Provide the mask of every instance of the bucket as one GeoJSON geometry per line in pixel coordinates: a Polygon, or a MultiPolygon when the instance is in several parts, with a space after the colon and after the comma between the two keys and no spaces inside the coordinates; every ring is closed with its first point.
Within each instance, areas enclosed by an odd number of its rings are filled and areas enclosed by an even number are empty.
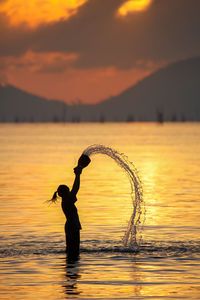
{"type": "Polygon", "coordinates": [[[82,154],[79,159],[78,162],[78,166],[82,168],[84,168],[88,166],[91,161],[89,157],[90,156],[88,156],[84,154],[82,154]]]}

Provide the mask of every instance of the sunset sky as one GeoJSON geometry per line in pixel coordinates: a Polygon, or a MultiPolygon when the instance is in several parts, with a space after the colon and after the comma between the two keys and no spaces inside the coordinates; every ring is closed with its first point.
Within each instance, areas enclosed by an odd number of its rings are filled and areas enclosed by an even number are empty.
{"type": "Polygon", "coordinates": [[[12,84],[24,90],[52,99],[62,100],[70,104],[79,101],[86,103],[95,103],[120,92],[160,67],[174,61],[200,55],[200,40],[199,36],[200,30],[200,0],[194,0],[57,0],[0,0],[0,82],[12,84]]]}

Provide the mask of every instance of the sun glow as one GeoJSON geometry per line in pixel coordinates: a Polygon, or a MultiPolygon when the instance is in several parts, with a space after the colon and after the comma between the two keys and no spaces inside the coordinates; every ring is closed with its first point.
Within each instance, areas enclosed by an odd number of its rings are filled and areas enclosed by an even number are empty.
{"type": "Polygon", "coordinates": [[[129,13],[138,12],[142,11],[147,9],[152,2],[152,0],[131,0],[126,2],[119,8],[118,13],[121,16],[125,16],[129,14],[129,13]]]}
{"type": "Polygon", "coordinates": [[[7,0],[2,3],[0,7],[0,13],[5,13],[9,18],[11,25],[16,25],[25,24],[33,28],[43,23],[55,22],[61,19],[67,19],[77,11],[78,7],[85,3],[88,0],[51,0],[47,1],[43,0],[30,0],[26,1],[20,0],[7,0]]]}

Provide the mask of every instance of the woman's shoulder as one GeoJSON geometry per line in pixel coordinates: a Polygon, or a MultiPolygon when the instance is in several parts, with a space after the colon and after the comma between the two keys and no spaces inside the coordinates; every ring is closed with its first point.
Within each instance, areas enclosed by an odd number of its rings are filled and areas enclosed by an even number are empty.
{"type": "Polygon", "coordinates": [[[72,192],[69,192],[67,196],[62,199],[64,201],[62,202],[69,203],[73,203],[77,201],[76,195],[72,192]]]}

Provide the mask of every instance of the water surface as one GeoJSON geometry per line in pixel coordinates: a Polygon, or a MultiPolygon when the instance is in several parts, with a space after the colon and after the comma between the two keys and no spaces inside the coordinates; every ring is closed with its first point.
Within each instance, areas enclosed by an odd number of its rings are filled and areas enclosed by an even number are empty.
{"type": "Polygon", "coordinates": [[[0,124],[0,159],[1,163],[0,178],[0,222],[1,226],[0,241],[0,299],[63,299],[67,298],[124,299],[200,299],[199,275],[200,271],[200,241],[199,237],[200,227],[199,209],[200,201],[200,123],[180,123],[159,125],[151,123],[91,124],[0,124]],[[93,156],[91,164],[83,171],[77,205],[83,229],[81,233],[81,253],[79,261],[71,263],[66,260],[64,238],[64,217],[59,204],[50,206],[43,202],[52,196],[58,185],[64,183],[71,187],[74,178],[73,169],[82,151],[91,144],[104,144],[126,154],[136,167],[143,182],[144,198],[146,209],[145,222],[143,230],[143,241],[138,252],[123,246],[122,239],[132,211],[132,203],[128,178],[114,161],[102,155],[93,156]]]}

